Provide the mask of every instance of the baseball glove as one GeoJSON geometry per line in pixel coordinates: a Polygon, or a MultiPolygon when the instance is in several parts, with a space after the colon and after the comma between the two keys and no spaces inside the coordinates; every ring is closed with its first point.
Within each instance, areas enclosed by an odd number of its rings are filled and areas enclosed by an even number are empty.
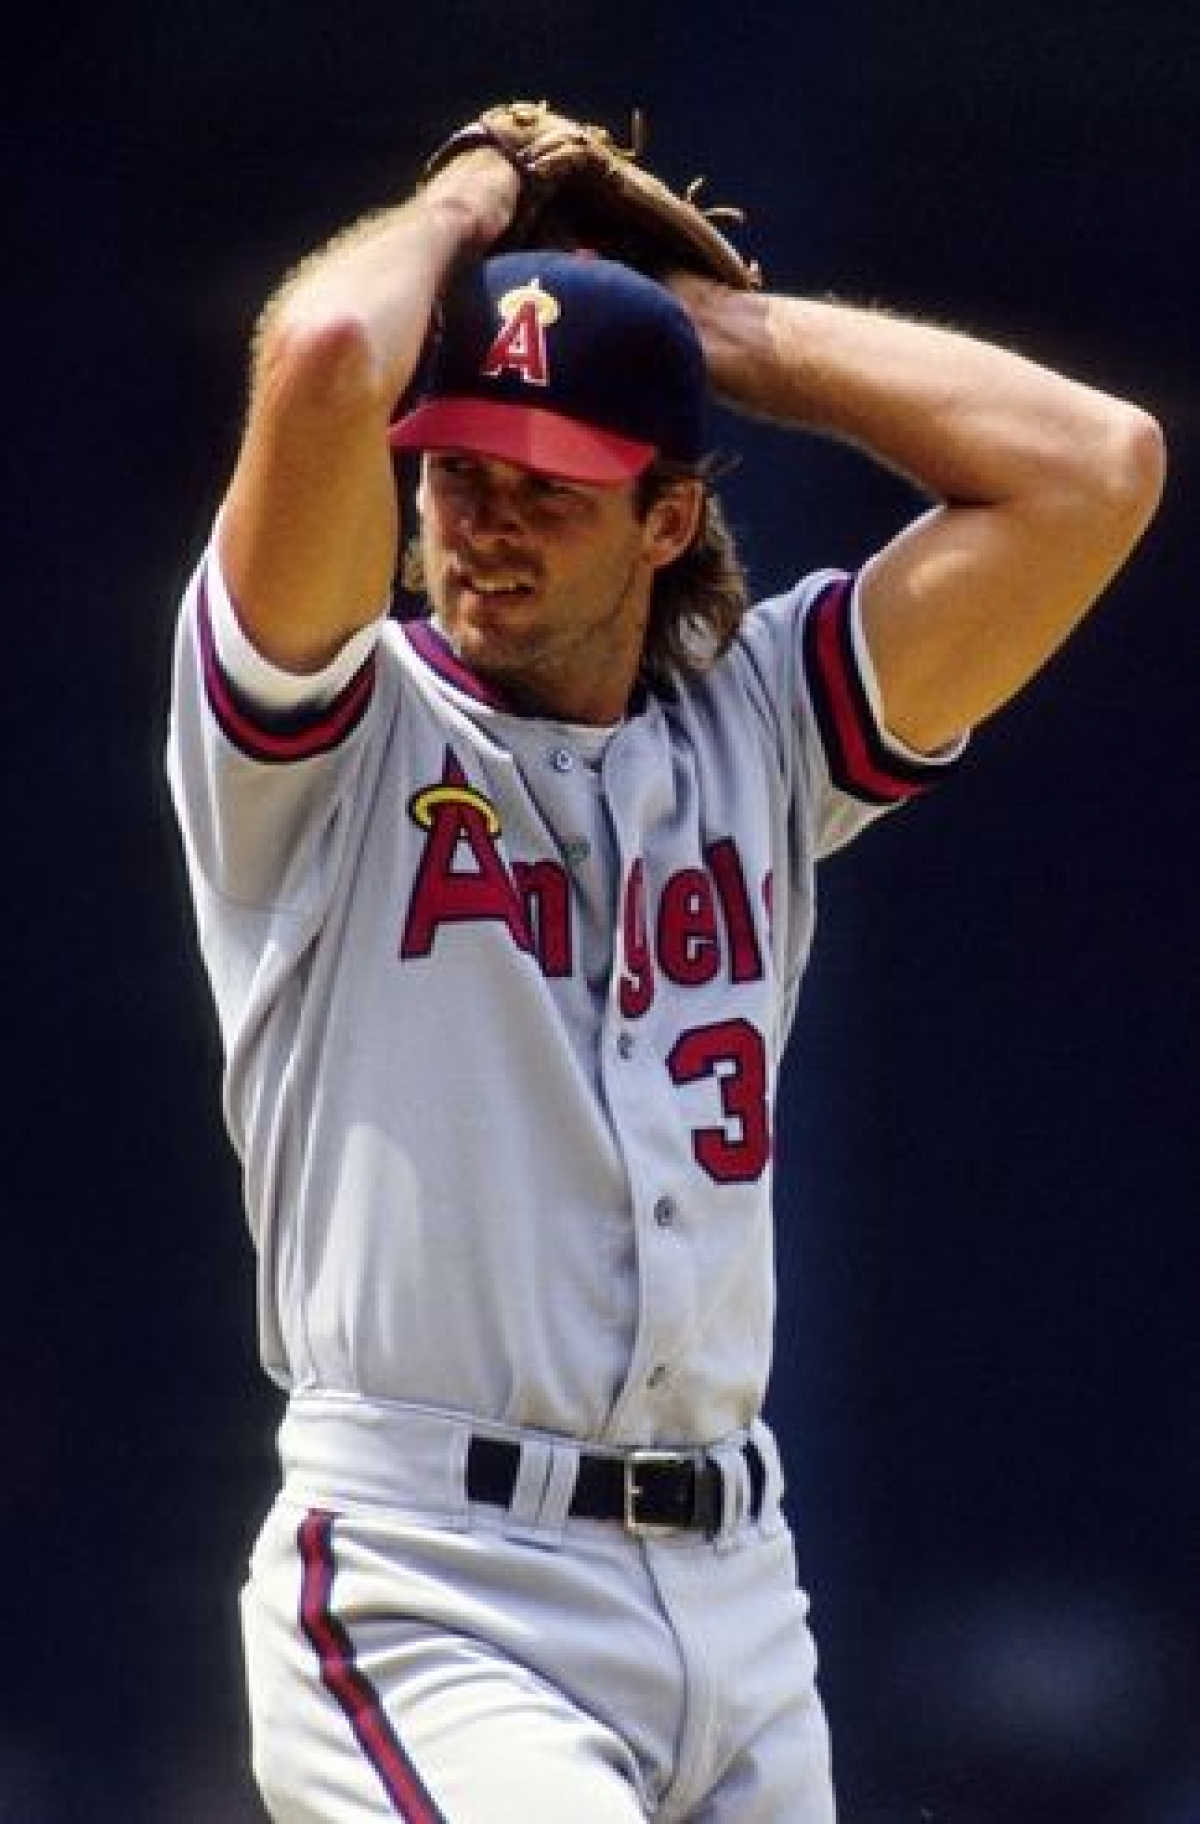
{"type": "Polygon", "coordinates": [[[697,179],[681,195],[640,162],[645,134],[640,111],[633,112],[631,145],[619,146],[606,128],[554,112],[546,102],[514,101],[494,106],[454,133],[426,162],[426,180],[464,152],[487,144],[506,156],[521,177],[521,195],[511,224],[496,250],[545,247],[586,248],[658,278],[677,268],[699,271],[739,290],[758,287],[762,279],[757,263],[745,259],[716,223],[742,221],[741,209],[703,206],[696,200],[704,179],[697,179]]]}

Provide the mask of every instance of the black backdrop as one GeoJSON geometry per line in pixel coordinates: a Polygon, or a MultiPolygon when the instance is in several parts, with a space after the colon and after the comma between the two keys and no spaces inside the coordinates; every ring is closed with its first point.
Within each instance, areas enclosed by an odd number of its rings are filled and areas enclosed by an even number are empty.
{"type": "MultiPolygon", "coordinates": [[[[1165,420],[1173,459],[1168,500],[1147,545],[1070,650],[993,726],[954,785],[828,865],[822,931],[779,1112],[781,1336],[771,1404],[785,1441],[849,1824],[1194,1824],[1200,1816],[1197,1170],[1194,529],[1200,16],[1185,0],[846,5],[462,4],[175,3],[58,10],[8,32],[4,488],[8,593],[5,962],[8,1049],[0,1347],[0,1535],[5,1567],[0,1689],[0,1819],[233,1824],[259,1816],[247,1789],[234,1597],[249,1537],[270,1485],[274,1401],[255,1368],[250,1256],[217,1109],[215,1034],[193,950],[160,773],[171,615],[230,459],[242,406],[245,342],[258,302],[289,262],[351,215],[406,188],[422,150],[488,98],[541,93],[618,124],[641,102],[661,169],[749,205],[747,241],[776,286],[882,301],[1006,338],[1145,401],[1165,420]]],[[[758,583],[865,555],[913,507],[901,485],[832,447],[756,427],[726,493],[758,583]]]]}

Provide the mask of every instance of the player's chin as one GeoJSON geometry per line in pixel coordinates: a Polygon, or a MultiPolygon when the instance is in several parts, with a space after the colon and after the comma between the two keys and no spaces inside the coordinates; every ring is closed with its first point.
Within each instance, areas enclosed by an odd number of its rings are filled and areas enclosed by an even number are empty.
{"type": "Polygon", "coordinates": [[[517,649],[536,634],[541,619],[541,605],[537,593],[529,588],[484,593],[464,588],[452,592],[446,617],[455,642],[464,658],[485,653],[489,650],[517,649]]]}

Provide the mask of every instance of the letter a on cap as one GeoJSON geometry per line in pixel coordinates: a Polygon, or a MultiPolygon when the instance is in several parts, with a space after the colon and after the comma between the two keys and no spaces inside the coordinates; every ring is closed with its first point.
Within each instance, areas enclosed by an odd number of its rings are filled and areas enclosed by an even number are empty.
{"type": "Polygon", "coordinates": [[[498,378],[505,370],[517,373],[527,383],[540,386],[549,385],[549,361],[546,330],[561,315],[559,303],[535,282],[507,292],[498,302],[503,324],[488,350],[480,371],[487,378],[498,378]]]}

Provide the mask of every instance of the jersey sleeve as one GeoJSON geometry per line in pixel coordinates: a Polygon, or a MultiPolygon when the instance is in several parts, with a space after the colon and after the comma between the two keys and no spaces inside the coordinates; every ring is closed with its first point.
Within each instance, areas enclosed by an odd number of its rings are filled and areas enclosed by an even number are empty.
{"type": "Polygon", "coordinates": [[[337,831],[339,811],[363,755],[365,736],[378,686],[378,625],[359,633],[321,674],[298,676],[275,667],[253,648],[240,626],[221,572],[215,540],[205,553],[184,596],[177,629],[167,763],[168,777],[194,884],[248,910],[310,909],[321,893],[337,831]]]}
{"type": "Polygon", "coordinates": [[[797,787],[818,858],[833,852],[886,812],[929,791],[955,767],[967,746],[966,735],[936,754],[922,754],[908,747],[887,727],[885,709],[862,627],[858,577],[832,569],[807,578],[788,593],[760,603],[754,611],[750,641],[760,647],[760,671],[769,673],[785,748],[791,744],[798,764],[797,787]]]}
{"type": "Polygon", "coordinates": [[[216,678],[224,678],[248,706],[252,718],[267,726],[272,718],[310,715],[315,719],[343,696],[371,659],[386,610],[351,637],[323,670],[302,675],[280,669],[259,652],[247,637],[232,603],[218,560],[215,543],[206,583],[206,600],[216,678]]]}
{"type": "Polygon", "coordinates": [[[967,734],[934,754],[923,754],[906,745],[887,727],[885,708],[862,626],[858,577],[840,576],[821,589],[804,613],[801,627],[802,689],[817,734],[829,786],[821,826],[821,849],[824,854],[844,844],[866,823],[890,809],[925,794],[944,779],[962,757],[967,744],[967,734]]]}

